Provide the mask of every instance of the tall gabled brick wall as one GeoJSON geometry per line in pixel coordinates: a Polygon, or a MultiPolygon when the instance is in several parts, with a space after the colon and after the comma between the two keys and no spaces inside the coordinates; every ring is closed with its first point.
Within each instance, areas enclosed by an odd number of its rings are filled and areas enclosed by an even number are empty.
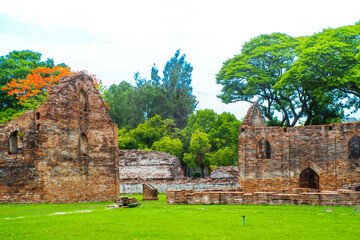
{"type": "Polygon", "coordinates": [[[0,202],[69,202],[114,200],[119,193],[118,176],[117,126],[111,120],[104,104],[90,77],[81,73],[66,77],[57,85],[51,88],[48,99],[36,111],[30,111],[6,124],[0,125],[0,202]],[[19,150],[14,153],[10,152],[11,137],[16,131],[19,139],[17,143],[19,150]]]}
{"type": "MultiPolygon", "coordinates": [[[[239,168],[240,172],[239,183],[239,188],[247,192],[252,192],[266,190],[273,190],[288,189],[303,187],[308,187],[317,188],[321,190],[331,190],[343,188],[358,189],[360,182],[360,156],[351,156],[350,151],[350,140],[356,136],[360,136],[360,123],[353,123],[309,126],[302,126],[289,128],[275,127],[264,127],[252,126],[250,120],[239,127],[239,168]]],[[[351,145],[356,148],[356,144],[351,145]]]]}

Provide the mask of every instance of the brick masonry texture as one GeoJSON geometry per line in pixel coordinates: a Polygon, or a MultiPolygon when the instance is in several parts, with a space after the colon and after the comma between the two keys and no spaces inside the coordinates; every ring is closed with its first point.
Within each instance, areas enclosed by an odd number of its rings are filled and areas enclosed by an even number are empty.
{"type": "Polygon", "coordinates": [[[184,178],[184,174],[180,164],[180,160],[175,156],[166,153],[155,151],[144,151],[135,149],[133,150],[119,150],[119,161],[120,173],[119,180],[137,180],[141,181],[152,180],[169,180],[180,179],[184,178]]]}
{"type": "Polygon", "coordinates": [[[185,189],[194,190],[217,189],[229,189],[238,188],[238,179],[221,179],[199,178],[186,178],[179,180],[145,180],[147,181],[141,180],[120,180],[120,191],[122,195],[127,194],[139,194],[143,193],[143,183],[149,183],[158,189],[158,193],[165,193],[169,190],[180,190],[185,189]]]}
{"type": "Polygon", "coordinates": [[[200,179],[184,177],[184,173],[181,167],[179,159],[175,156],[166,153],[154,151],[144,151],[134,149],[136,150],[119,150],[119,159],[120,175],[119,179],[120,183],[120,190],[121,194],[139,194],[143,193],[143,184],[147,183],[157,188],[159,193],[164,193],[168,190],[187,189],[204,189],[213,188],[217,189],[228,188],[236,188],[238,184],[238,173],[234,178],[234,167],[224,167],[219,169],[217,176],[221,176],[221,180],[215,176],[213,179],[209,178],[204,178],[200,179]]]}
{"type": "Polygon", "coordinates": [[[158,189],[156,189],[153,185],[146,183],[144,183],[143,186],[143,199],[142,199],[143,201],[152,200],[158,200],[158,189]]]}
{"type": "MultiPolygon", "coordinates": [[[[341,124],[302,126],[289,128],[275,127],[261,127],[243,124],[240,126],[239,137],[239,188],[247,192],[253,192],[266,190],[270,191],[282,189],[289,190],[293,188],[306,187],[316,188],[321,190],[350,189],[358,189],[360,181],[360,156],[351,156],[350,145],[350,140],[355,138],[360,135],[360,123],[347,123],[341,124]],[[268,148],[260,143],[266,139],[269,144],[268,148]],[[267,156],[260,152],[269,151],[271,156],[267,156]]],[[[250,108],[248,114],[260,119],[259,112],[253,108],[250,108]],[[251,111],[257,112],[257,114],[252,113],[251,111]]]]}
{"type": "Polygon", "coordinates": [[[266,127],[266,122],[262,115],[259,105],[255,102],[248,112],[243,123],[239,128],[239,184],[237,189],[209,190],[202,191],[186,190],[167,190],[167,204],[292,204],[325,205],[360,206],[360,123],[337,124],[313,126],[302,126],[290,128],[274,127],[266,127]]]}
{"type": "Polygon", "coordinates": [[[207,190],[203,191],[185,190],[171,190],[167,191],[167,204],[232,204],[236,205],[237,204],[241,205],[246,204],[261,205],[265,204],[274,205],[290,204],[297,205],[317,205],[336,206],[334,205],[343,206],[360,206],[360,191],[345,190],[335,191],[307,192],[303,189],[300,193],[295,188],[293,191],[285,192],[261,192],[247,193],[233,189],[224,189],[222,190],[207,190]]]}
{"type": "Polygon", "coordinates": [[[237,166],[222,166],[215,168],[211,173],[210,178],[213,179],[237,179],[239,175],[239,171],[237,166]]]}
{"type": "Polygon", "coordinates": [[[39,108],[33,111],[29,111],[8,123],[0,125],[0,202],[70,202],[115,200],[119,193],[118,173],[117,126],[111,120],[100,95],[89,76],[79,73],[62,79],[60,83],[50,89],[48,98],[39,108]]]}

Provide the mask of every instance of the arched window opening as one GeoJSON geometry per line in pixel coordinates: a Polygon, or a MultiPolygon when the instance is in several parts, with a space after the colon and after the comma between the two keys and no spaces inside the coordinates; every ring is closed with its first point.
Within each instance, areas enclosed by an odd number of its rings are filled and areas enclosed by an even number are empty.
{"type": "Polygon", "coordinates": [[[14,154],[18,153],[18,139],[19,135],[17,131],[15,131],[11,133],[9,137],[9,152],[10,154],[14,154]]]}
{"type": "Polygon", "coordinates": [[[349,144],[349,157],[353,158],[360,157],[360,137],[356,135],[355,137],[354,135],[354,137],[350,139],[349,144]]]}
{"type": "Polygon", "coordinates": [[[83,89],[81,89],[79,95],[79,110],[82,111],[88,111],[88,100],[87,95],[83,89]]]}
{"type": "Polygon", "coordinates": [[[258,143],[256,148],[257,152],[257,158],[260,159],[271,159],[271,146],[268,140],[264,138],[262,138],[258,143]]]}
{"type": "Polygon", "coordinates": [[[80,154],[84,156],[86,156],[88,153],[88,140],[85,134],[83,133],[81,133],[80,138],[80,154]]]}
{"type": "Polygon", "coordinates": [[[319,189],[319,175],[312,169],[308,167],[309,168],[304,169],[300,174],[299,183],[299,187],[302,188],[308,188],[319,189]]]}

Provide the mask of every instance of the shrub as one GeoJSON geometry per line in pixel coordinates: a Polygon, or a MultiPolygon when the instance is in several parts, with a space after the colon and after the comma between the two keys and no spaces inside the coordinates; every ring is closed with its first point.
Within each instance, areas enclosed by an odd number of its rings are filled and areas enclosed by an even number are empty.
{"type": "Polygon", "coordinates": [[[201,173],[202,172],[196,171],[194,173],[193,171],[192,177],[196,178],[200,178],[202,176],[201,173]]]}

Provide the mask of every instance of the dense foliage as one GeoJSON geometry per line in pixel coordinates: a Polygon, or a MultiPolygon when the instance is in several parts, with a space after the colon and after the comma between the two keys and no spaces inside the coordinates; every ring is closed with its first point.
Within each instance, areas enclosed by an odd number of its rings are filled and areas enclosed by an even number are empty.
{"type": "MultiPolygon", "coordinates": [[[[213,167],[236,164],[237,152],[238,127],[241,123],[230,113],[217,114],[212,110],[203,110],[193,113],[197,103],[192,93],[191,80],[192,66],[185,61],[185,55],[181,56],[179,49],[166,64],[161,78],[156,67],[152,67],[150,80],[142,79],[139,73],[135,74],[136,87],[124,81],[117,85],[113,85],[108,89],[102,85],[100,80],[91,75],[97,88],[104,97],[110,107],[109,111],[111,118],[119,125],[118,136],[120,149],[141,149],[167,152],[180,158],[183,164],[193,168],[201,166],[203,175],[205,168],[210,172],[213,167]]],[[[28,51],[14,51],[5,57],[1,57],[1,69],[2,82],[1,89],[4,100],[0,114],[0,122],[7,122],[26,111],[35,109],[41,105],[46,99],[51,86],[59,83],[61,77],[73,74],[65,64],[54,65],[54,61],[49,59],[45,62],[40,62],[41,54],[28,51]]]]}
{"type": "Polygon", "coordinates": [[[48,92],[51,86],[59,83],[62,77],[72,74],[72,73],[68,67],[54,66],[52,68],[44,67],[40,67],[30,70],[32,72],[23,79],[13,79],[0,89],[8,92],[8,96],[15,96],[19,100],[19,104],[23,107],[24,110],[33,110],[40,106],[46,99],[48,95],[48,92]]]}
{"type": "Polygon", "coordinates": [[[122,82],[118,85],[112,85],[104,96],[110,107],[109,113],[113,120],[117,123],[119,127],[134,128],[139,124],[142,123],[156,115],[160,115],[164,119],[174,119],[177,128],[185,128],[188,118],[195,108],[197,103],[195,98],[192,94],[191,82],[192,66],[185,61],[185,55],[180,56],[180,50],[178,50],[173,57],[166,64],[163,73],[163,78],[159,77],[157,66],[153,66],[151,70],[151,80],[142,79],[139,73],[135,74],[136,87],[126,82],[122,82]]]}
{"type": "Polygon", "coordinates": [[[47,70],[55,68],[66,68],[66,64],[60,64],[55,66],[53,59],[48,59],[45,61],[41,61],[41,54],[39,53],[28,50],[23,51],[14,51],[5,56],[0,56],[0,122],[6,122],[19,115],[25,110],[34,108],[38,101],[44,100],[44,95],[40,95],[37,97],[32,97],[32,99],[28,101],[20,101],[21,96],[24,96],[24,100],[33,92],[35,91],[35,95],[39,93],[37,90],[44,89],[41,80],[49,76],[43,76],[47,74],[54,76],[59,74],[58,69],[50,73],[45,73],[47,70]],[[29,75],[35,77],[30,80],[26,79],[29,75]],[[36,80],[35,76],[42,78],[36,80]]]}
{"type": "MultiPolygon", "coordinates": [[[[226,103],[241,101],[252,102],[256,100],[260,103],[269,125],[292,126],[301,123],[306,124],[324,124],[338,121],[343,118],[346,109],[357,110],[360,106],[360,21],[354,25],[324,30],[311,36],[297,38],[281,33],[264,34],[252,39],[243,45],[241,53],[226,61],[216,76],[217,83],[222,85],[222,93],[218,97],[226,103]]],[[[155,64],[151,70],[151,76],[149,80],[142,78],[139,73],[134,74],[135,86],[124,81],[107,89],[97,83],[97,87],[110,107],[109,114],[119,127],[118,136],[120,149],[138,149],[162,151],[178,156],[184,165],[191,167],[200,166],[204,175],[204,169],[211,171],[213,167],[237,164],[238,126],[242,123],[231,114],[227,113],[218,114],[211,110],[199,110],[194,113],[197,103],[191,87],[193,67],[178,50],[165,66],[161,77],[155,64]]],[[[51,84],[56,84],[61,76],[70,74],[70,70],[63,64],[55,66],[53,60],[41,61],[41,54],[29,51],[15,51],[0,59],[0,121],[5,122],[18,115],[25,109],[35,109],[46,97],[46,92],[51,84]]]]}
{"type": "Polygon", "coordinates": [[[217,75],[217,83],[223,86],[222,93],[219,97],[226,103],[241,101],[250,101],[258,100],[262,107],[264,114],[271,125],[294,126],[302,119],[304,124],[324,124],[338,121],[344,117],[344,108],[359,108],[359,80],[360,58],[359,54],[360,36],[360,22],[353,26],[342,27],[335,29],[328,29],[308,37],[294,38],[285,34],[279,33],[264,35],[252,39],[243,46],[240,54],[226,61],[217,75]],[[275,117],[276,113],[282,116],[279,120],[275,117]]]}
{"type": "Polygon", "coordinates": [[[238,133],[238,128],[241,122],[236,119],[234,115],[227,113],[218,114],[211,110],[199,110],[188,119],[188,125],[182,130],[175,127],[174,119],[166,119],[164,120],[158,115],[144,122],[133,129],[129,129],[123,128],[118,130],[119,149],[136,149],[153,150],[166,152],[179,157],[188,167],[195,168],[199,165],[202,169],[203,176],[205,167],[209,173],[212,169],[219,166],[236,165],[237,163],[238,133]]]}
{"type": "MultiPolygon", "coordinates": [[[[40,62],[41,54],[27,50],[25,51],[14,51],[4,57],[0,57],[0,97],[3,102],[1,102],[0,117],[0,123],[5,123],[27,111],[37,109],[47,98],[50,87],[59,83],[62,77],[74,74],[65,64],[54,65],[54,61],[49,59],[45,62],[40,62]]],[[[94,75],[90,75],[96,88],[103,94],[106,90],[99,79],[94,75]]],[[[106,102],[104,101],[105,105],[108,107],[106,102]]],[[[86,73],[88,71],[82,71],[86,73]]]]}

